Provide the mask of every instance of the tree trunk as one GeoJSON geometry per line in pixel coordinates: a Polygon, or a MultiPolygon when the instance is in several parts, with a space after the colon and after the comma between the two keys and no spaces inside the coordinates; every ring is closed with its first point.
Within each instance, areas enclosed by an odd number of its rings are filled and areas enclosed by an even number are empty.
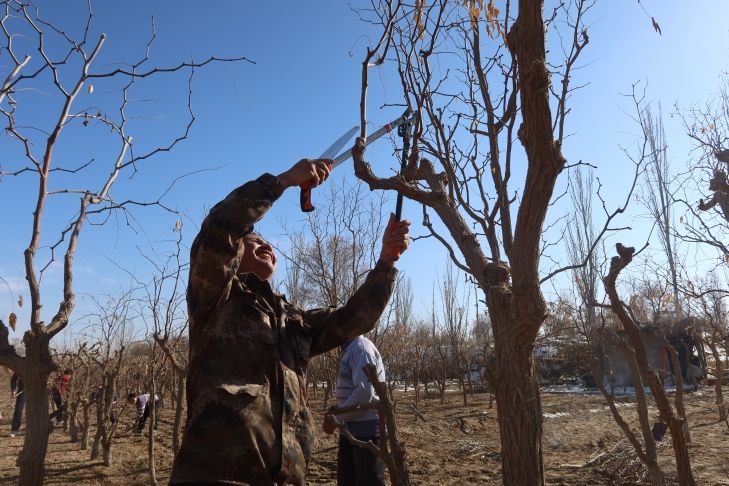
{"type": "MultiPolygon", "coordinates": [[[[462,376],[459,380],[459,384],[461,388],[462,391],[463,403],[464,406],[468,406],[468,399],[467,392],[466,383],[462,376]]],[[[459,372],[462,373],[462,371],[459,372]]]]}
{"type": "Polygon", "coordinates": [[[92,444],[90,456],[90,460],[95,460],[99,457],[99,453],[101,448],[101,444],[104,434],[104,429],[105,427],[103,423],[99,421],[97,415],[97,426],[96,430],[92,444]]]}
{"type": "Polygon", "coordinates": [[[419,368],[416,367],[414,384],[415,394],[415,405],[416,409],[418,408],[420,396],[419,387],[419,368]]]}
{"type": "Polygon", "coordinates": [[[176,398],[175,409],[175,414],[172,435],[172,443],[173,451],[175,454],[179,451],[180,445],[180,438],[182,423],[183,412],[185,404],[186,378],[186,374],[179,374],[178,378],[176,398]]]}
{"type": "Polygon", "coordinates": [[[94,460],[98,458],[101,447],[107,436],[106,423],[106,417],[104,416],[105,408],[105,399],[107,390],[106,386],[107,382],[106,370],[102,369],[102,385],[95,401],[96,405],[96,431],[92,445],[90,459],[94,460]]]}
{"type": "Polygon", "coordinates": [[[496,357],[498,365],[496,378],[493,382],[497,405],[497,411],[501,440],[503,485],[543,485],[542,434],[542,414],[538,380],[531,346],[526,346],[522,349],[515,347],[506,346],[502,339],[496,342],[496,357]]]}
{"type": "Polygon", "coordinates": [[[681,486],[695,486],[695,481],[693,476],[683,428],[686,420],[682,417],[677,417],[670,405],[663,387],[656,373],[651,369],[646,356],[644,344],[637,324],[628,313],[616,290],[616,281],[619,274],[632,260],[635,249],[618,243],[616,244],[618,256],[612,258],[608,275],[604,280],[606,291],[610,299],[612,310],[620,320],[635,352],[635,357],[643,379],[650,387],[657,407],[663,420],[667,423],[672,436],[674,453],[677,469],[678,481],[681,486]]]}
{"type": "Polygon", "coordinates": [[[385,383],[378,381],[377,371],[375,365],[367,364],[364,369],[365,373],[380,399],[378,410],[380,433],[382,438],[380,444],[380,456],[387,466],[390,474],[391,484],[395,486],[411,486],[406,457],[405,444],[398,439],[398,429],[393,405],[385,383]]]}
{"type": "Polygon", "coordinates": [[[325,382],[324,394],[323,403],[323,407],[326,409],[328,406],[328,402],[331,396],[332,386],[331,380],[327,379],[325,382]]]}
{"type": "Polygon", "coordinates": [[[64,432],[68,432],[69,428],[69,412],[68,391],[66,397],[63,398],[62,405],[62,424],[63,422],[62,428],[64,432]]]}
{"type": "Polygon", "coordinates": [[[156,402],[155,398],[156,390],[156,385],[154,363],[154,348],[153,350],[151,360],[151,385],[150,398],[148,402],[150,409],[148,431],[148,452],[149,472],[150,484],[153,486],[157,485],[154,439],[156,420],[156,402]]]}
{"type": "Polygon", "coordinates": [[[76,399],[72,401],[71,406],[69,422],[69,429],[70,439],[73,444],[79,441],[78,424],[78,414],[79,400],[76,399]]]}
{"type": "Polygon", "coordinates": [[[467,380],[469,391],[472,397],[475,395],[471,373],[472,366],[469,365],[467,368],[467,380]]]}
{"type": "Polygon", "coordinates": [[[89,409],[91,404],[88,399],[84,399],[81,404],[83,413],[83,421],[81,435],[80,446],[80,450],[85,450],[88,448],[88,444],[90,429],[90,416],[89,409]]]}
{"type": "Polygon", "coordinates": [[[26,434],[23,448],[18,458],[18,465],[20,469],[19,486],[42,486],[45,475],[45,460],[51,428],[49,416],[47,385],[48,377],[55,367],[49,352],[49,335],[36,331],[27,331],[24,337],[24,341],[26,349],[26,365],[23,376],[25,386],[23,391],[26,395],[26,434]]]}
{"type": "Polygon", "coordinates": [[[715,386],[715,401],[719,414],[719,421],[727,421],[727,407],[724,402],[723,395],[722,386],[724,371],[723,365],[716,345],[712,342],[707,342],[707,344],[710,348],[714,358],[716,379],[715,386]]]}
{"type": "Polygon", "coordinates": [[[105,437],[102,441],[102,445],[103,459],[104,466],[109,467],[112,465],[112,456],[111,451],[112,441],[110,436],[107,440],[105,437]]]}
{"type": "Polygon", "coordinates": [[[665,477],[657,462],[653,462],[646,465],[649,480],[653,486],[665,486],[665,477]]]}

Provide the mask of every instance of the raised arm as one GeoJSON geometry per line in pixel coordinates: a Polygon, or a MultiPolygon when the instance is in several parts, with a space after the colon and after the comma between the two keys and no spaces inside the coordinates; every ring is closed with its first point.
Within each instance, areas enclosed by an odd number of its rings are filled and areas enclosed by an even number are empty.
{"type": "Polygon", "coordinates": [[[304,320],[312,329],[312,345],[309,356],[320,354],[343,344],[355,337],[373,329],[385,308],[393,289],[397,273],[394,263],[407,248],[409,243],[408,236],[410,221],[395,221],[392,215],[383,235],[383,245],[379,261],[363,283],[345,305],[339,308],[324,308],[304,312],[304,320]]]}

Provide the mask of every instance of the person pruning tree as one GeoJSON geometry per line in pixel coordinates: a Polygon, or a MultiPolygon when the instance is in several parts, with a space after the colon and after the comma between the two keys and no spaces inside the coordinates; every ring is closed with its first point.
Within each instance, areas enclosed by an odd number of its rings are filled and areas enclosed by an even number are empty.
{"type": "MultiPolygon", "coordinates": [[[[137,421],[135,429],[136,433],[139,434],[143,433],[146,422],[151,413],[151,393],[137,394],[131,391],[127,396],[128,403],[135,406],[137,417],[137,421]]],[[[152,427],[156,430],[157,426],[156,421],[156,415],[158,412],[160,405],[160,398],[155,394],[154,396],[155,420],[152,427]]],[[[116,420],[112,412],[110,416],[112,423],[116,420]]]]}
{"type": "Polygon", "coordinates": [[[270,281],[276,269],[276,256],[270,244],[253,228],[288,187],[317,186],[328,178],[332,159],[303,159],[278,176],[266,174],[237,188],[211,209],[192,245],[187,300],[190,323],[190,349],[187,388],[187,418],[181,446],[172,468],[170,484],[305,485],[307,464],[314,444],[314,427],[306,399],[306,372],[309,359],[344,344],[374,328],[391,295],[397,272],[393,264],[408,245],[409,221],[396,221],[392,215],[384,232],[379,260],[357,291],[343,307],[302,310],[272,290],[270,281]]]}

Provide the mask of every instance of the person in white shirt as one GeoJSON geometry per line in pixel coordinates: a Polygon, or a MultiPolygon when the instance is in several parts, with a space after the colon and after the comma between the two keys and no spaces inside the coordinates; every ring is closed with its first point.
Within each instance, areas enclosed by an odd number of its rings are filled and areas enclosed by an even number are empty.
{"type": "MultiPolygon", "coordinates": [[[[142,433],[147,419],[151,413],[150,406],[150,393],[142,394],[137,394],[132,392],[128,394],[127,401],[136,407],[137,417],[138,419],[136,429],[137,433],[142,433]]],[[[159,406],[160,402],[159,398],[155,393],[155,404],[154,402],[155,411],[159,410],[159,406]]],[[[152,427],[156,430],[157,426],[155,418],[155,422],[152,427]]]]}
{"type": "MultiPolygon", "coordinates": [[[[385,381],[385,373],[381,355],[373,343],[364,336],[358,336],[343,346],[336,386],[337,405],[331,408],[325,418],[323,429],[327,434],[335,431],[331,417],[335,415],[339,422],[343,422],[354,438],[363,441],[371,441],[377,446],[379,442],[379,420],[377,408],[379,398],[363,369],[366,364],[372,364],[377,368],[378,381],[385,381]]],[[[340,434],[338,455],[337,486],[384,486],[384,463],[380,457],[368,449],[353,445],[344,435],[340,434]]]]}

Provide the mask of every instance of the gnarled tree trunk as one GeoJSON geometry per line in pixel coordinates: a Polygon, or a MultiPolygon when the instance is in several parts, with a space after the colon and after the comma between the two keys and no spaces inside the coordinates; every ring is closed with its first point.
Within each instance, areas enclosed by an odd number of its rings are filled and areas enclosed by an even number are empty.
{"type": "Polygon", "coordinates": [[[78,426],[78,416],[79,400],[75,398],[71,403],[70,409],[69,426],[69,433],[71,442],[75,443],[79,441],[78,426]]]}
{"type": "Polygon", "coordinates": [[[90,432],[90,410],[91,402],[87,399],[83,399],[81,402],[82,412],[83,410],[83,421],[81,429],[80,450],[85,450],[88,448],[88,444],[90,432]]]}
{"type": "Polygon", "coordinates": [[[51,427],[49,416],[47,385],[49,375],[56,368],[49,352],[49,336],[42,330],[25,332],[24,341],[26,351],[25,368],[23,375],[26,399],[26,436],[23,448],[17,460],[20,470],[19,486],[33,486],[42,485],[45,477],[45,459],[51,427]]]}
{"type": "Polygon", "coordinates": [[[695,486],[686,440],[684,429],[685,418],[680,413],[674,413],[658,375],[651,369],[646,356],[645,347],[640,334],[640,329],[619,297],[616,288],[616,283],[618,275],[632,260],[635,249],[618,243],[617,248],[618,255],[612,258],[608,275],[605,279],[605,288],[611,303],[611,308],[620,320],[634,350],[636,360],[642,379],[649,385],[662,419],[667,424],[671,434],[679,484],[683,486],[695,486]]]}

